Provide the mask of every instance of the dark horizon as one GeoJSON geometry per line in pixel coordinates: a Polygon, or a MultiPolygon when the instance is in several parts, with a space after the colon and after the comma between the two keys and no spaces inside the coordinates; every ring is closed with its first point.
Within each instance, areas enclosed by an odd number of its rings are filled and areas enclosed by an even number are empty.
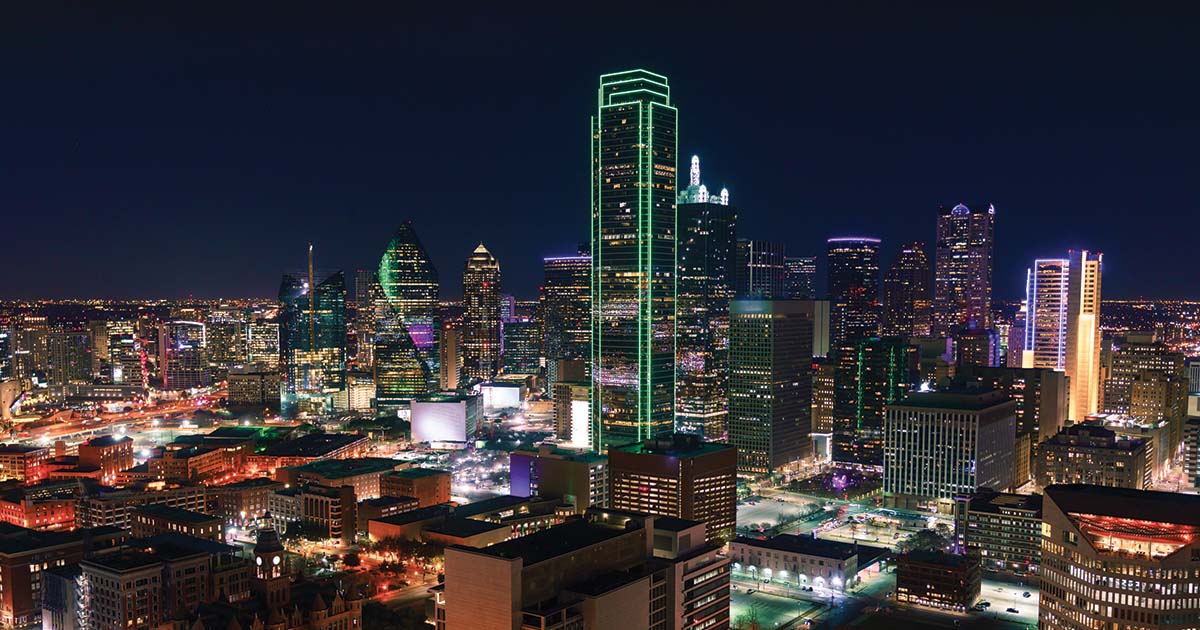
{"type": "Polygon", "coordinates": [[[280,13],[261,6],[230,13],[148,4],[142,10],[40,5],[8,18],[0,48],[12,60],[2,124],[8,167],[0,173],[0,196],[9,236],[0,263],[11,272],[0,299],[87,299],[272,298],[284,270],[302,267],[310,240],[321,268],[345,270],[351,288],[355,269],[374,267],[397,224],[410,218],[438,268],[444,299],[459,296],[463,263],[481,239],[501,262],[503,290],[525,300],[536,296],[544,256],[572,254],[588,232],[588,125],[600,73],[641,66],[668,76],[680,116],[679,165],[699,153],[705,183],[728,187],[740,214],[739,236],[784,240],[790,255],[817,255],[823,285],[825,238],[854,232],[881,237],[884,272],[903,242],[922,241],[932,264],[937,205],[989,201],[997,206],[994,295],[1000,302],[1018,298],[1031,261],[1081,247],[1105,253],[1105,298],[1199,299],[1192,265],[1171,264],[1191,248],[1189,225],[1200,214],[1192,180],[1199,167],[1200,119],[1189,63],[1200,55],[1185,8],[1147,18],[1089,5],[1001,8],[945,4],[910,8],[868,3],[851,7],[798,7],[774,14],[648,9],[641,18],[656,37],[621,38],[611,17],[533,14],[426,16],[402,10],[330,15],[302,4],[280,13]]]}

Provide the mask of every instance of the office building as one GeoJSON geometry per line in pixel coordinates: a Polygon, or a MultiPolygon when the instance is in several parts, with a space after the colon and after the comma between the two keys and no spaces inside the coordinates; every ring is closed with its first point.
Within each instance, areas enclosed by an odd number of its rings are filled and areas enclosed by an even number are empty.
{"type": "Polygon", "coordinates": [[[441,328],[438,273],[420,241],[410,221],[404,221],[398,228],[381,257],[378,274],[381,296],[376,303],[375,364],[376,405],[380,411],[394,412],[406,406],[414,397],[434,391],[439,387],[441,378],[438,332],[441,328]]]}
{"type": "Polygon", "coordinates": [[[284,483],[261,477],[255,477],[228,484],[207,487],[207,497],[216,502],[216,513],[227,523],[244,526],[264,516],[269,510],[269,501],[271,494],[284,488],[284,483]]]}
{"type": "Polygon", "coordinates": [[[730,361],[728,442],[736,448],[738,474],[745,476],[769,475],[792,463],[812,455],[809,435],[812,431],[812,319],[803,307],[804,302],[789,300],[739,300],[732,302],[729,347],[730,361]]]}
{"type": "Polygon", "coordinates": [[[227,399],[230,406],[238,406],[264,408],[277,408],[280,401],[280,377],[278,372],[261,363],[253,363],[230,366],[227,373],[228,390],[227,399]]]}
{"type": "Polygon", "coordinates": [[[1153,472],[1153,461],[1150,440],[1120,435],[1110,429],[1086,423],[1065,428],[1056,435],[1038,445],[1035,450],[1035,483],[1040,489],[1055,484],[1071,484],[1080,483],[1122,488],[1145,489],[1150,488],[1153,472]]]}
{"type": "Polygon", "coordinates": [[[271,320],[259,318],[250,322],[247,327],[247,361],[251,363],[261,363],[271,370],[279,370],[280,346],[279,322],[271,320]]]}
{"type": "Polygon", "coordinates": [[[555,433],[560,444],[573,448],[593,448],[590,432],[590,393],[591,385],[590,381],[560,381],[552,384],[555,433]]]}
{"type": "Polygon", "coordinates": [[[382,292],[378,277],[378,268],[357,270],[355,276],[354,299],[355,312],[353,321],[356,347],[355,362],[360,369],[368,369],[373,366],[376,322],[376,306],[382,298],[382,292]]]}
{"type": "Polygon", "coordinates": [[[995,207],[991,204],[974,204],[970,207],[960,203],[952,207],[940,206],[938,210],[934,307],[934,333],[945,335],[959,328],[992,328],[992,279],[995,207]]]}
{"type": "Polygon", "coordinates": [[[752,239],[737,239],[735,251],[734,280],[734,291],[739,298],[784,299],[787,295],[787,276],[785,248],[783,242],[752,239]]]}
{"type": "Polygon", "coordinates": [[[1187,420],[1184,427],[1184,445],[1183,466],[1186,483],[1193,488],[1200,488],[1200,417],[1194,417],[1187,420]]]}
{"type": "Polygon", "coordinates": [[[28,446],[16,444],[0,444],[0,481],[14,479],[22,482],[26,485],[32,485],[47,479],[49,474],[50,451],[44,447],[28,446]]]}
{"type": "Polygon", "coordinates": [[[334,397],[345,390],[346,341],[345,304],[346,296],[344,274],[339,271],[318,282],[313,267],[312,248],[310,244],[307,276],[284,275],[279,294],[279,325],[281,388],[281,410],[286,416],[307,412],[322,413],[332,410],[334,397]]]}
{"type": "Polygon", "coordinates": [[[98,471],[101,482],[111,486],[115,483],[118,473],[134,466],[133,439],[129,437],[117,437],[109,435],[92,438],[82,443],[77,447],[78,463],[80,467],[95,467],[98,471]]]}
{"type": "Polygon", "coordinates": [[[881,331],[883,335],[905,337],[930,335],[932,320],[931,272],[924,250],[924,243],[914,242],[903,245],[892,265],[884,276],[881,331]]]}
{"type": "Polygon", "coordinates": [[[700,521],[705,523],[707,541],[721,545],[733,539],[736,516],[736,480],[737,456],[736,449],[726,444],[701,442],[697,435],[678,434],[669,437],[609,448],[610,506],[616,509],[700,521]]]}
{"type": "Polygon", "coordinates": [[[879,239],[862,237],[841,237],[828,239],[827,269],[828,291],[832,313],[832,342],[836,344],[877,336],[880,328],[879,239]]]}
{"type": "Polygon", "coordinates": [[[463,300],[462,335],[463,373],[468,382],[490,381],[499,372],[501,355],[500,264],[481,242],[467,259],[463,276],[464,296],[463,300]]]}
{"type": "Polygon", "coordinates": [[[536,496],[561,499],[564,503],[573,507],[578,514],[592,507],[603,508],[608,507],[609,478],[607,457],[591,452],[579,452],[560,449],[548,444],[543,444],[535,451],[517,450],[510,455],[510,469],[511,493],[516,496],[536,496]]]}
{"type": "Polygon", "coordinates": [[[591,359],[591,257],[587,255],[573,256],[547,257],[543,260],[543,279],[540,296],[544,334],[544,352],[549,365],[558,359],[591,359]]]}
{"type": "Polygon", "coordinates": [[[980,596],[982,581],[980,557],[972,555],[955,555],[940,551],[917,550],[900,555],[896,560],[896,601],[962,612],[970,608],[980,596]]]}
{"type": "Polygon", "coordinates": [[[301,466],[281,468],[276,471],[276,480],[287,485],[318,485],[336,488],[348,486],[352,488],[357,499],[362,500],[377,498],[382,496],[381,479],[383,475],[394,470],[402,464],[393,459],[376,457],[362,457],[351,459],[332,459],[313,462],[301,466]]]}
{"type": "Polygon", "coordinates": [[[105,489],[80,497],[75,508],[77,524],[81,527],[114,527],[128,530],[131,526],[129,514],[134,508],[150,505],[166,505],[200,512],[207,508],[204,486],[168,486],[161,489],[150,489],[146,484],[130,485],[122,489],[105,489]]]}
{"type": "Polygon", "coordinates": [[[690,185],[680,195],[678,210],[679,226],[677,292],[677,331],[676,350],[679,369],[676,393],[676,422],[678,430],[717,439],[724,435],[727,416],[729,353],[730,300],[734,297],[737,208],[728,204],[728,195],[708,196],[700,181],[698,157],[693,156],[690,185]]]}
{"type": "Polygon", "coordinates": [[[1102,254],[1085,250],[1072,250],[1069,254],[1069,275],[1065,355],[1065,369],[1071,389],[1069,400],[1069,418],[1076,421],[1099,410],[1100,396],[1100,363],[1101,343],[1100,320],[1102,254]]]}
{"type": "Polygon", "coordinates": [[[662,628],[666,630],[694,630],[729,627],[729,558],[718,554],[718,547],[703,542],[703,525],[695,521],[612,511],[592,511],[584,518],[492,546],[476,549],[458,546],[446,548],[445,589],[434,593],[434,629],[511,630],[517,628],[608,630],[615,628],[662,628]]]}
{"type": "Polygon", "coordinates": [[[172,321],[163,324],[159,332],[159,364],[162,377],[162,389],[167,390],[184,390],[208,386],[210,382],[206,354],[206,328],[203,323],[187,321],[172,321]]]}
{"type": "Polygon", "coordinates": [[[1043,496],[1038,494],[1011,494],[988,489],[981,489],[971,494],[965,494],[956,499],[955,525],[959,544],[967,553],[979,556],[984,570],[1018,575],[1028,580],[1035,580],[1040,562],[1042,537],[1041,532],[1043,496]]]}
{"type": "Polygon", "coordinates": [[[833,430],[833,414],[835,395],[835,363],[826,357],[814,361],[813,374],[813,433],[832,436],[833,430]]]}
{"type": "Polygon", "coordinates": [[[1102,352],[1103,394],[1101,407],[1105,413],[1130,415],[1144,422],[1167,421],[1172,428],[1172,444],[1167,445],[1169,452],[1174,452],[1183,438],[1182,429],[1186,412],[1187,389],[1195,386],[1188,377],[1183,353],[1173,351],[1166,345],[1158,341],[1154,333],[1132,333],[1114,340],[1111,347],[1102,352]]]}
{"type": "Polygon", "coordinates": [[[160,534],[171,533],[220,542],[224,537],[224,522],[222,518],[199,512],[159,504],[140,507],[131,510],[129,516],[131,534],[136,538],[147,538],[160,534]]]}
{"type": "Polygon", "coordinates": [[[675,421],[675,313],[677,109],[672,105],[667,78],[641,69],[602,75],[596,115],[592,119],[592,351],[593,443],[599,450],[672,432],[675,421]]]}
{"type": "Polygon", "coordinates": [[[46,574],[49,570],[79,562],[89,553],[103,551],[122,544],[126,537],[125,533],[108,528],[80,529],[69,532],[53,532],[35,531],[6,523],[0,525],[0,581],[5,585],[0,591],[0,626],[7,628],[37,628],[47,626],[41,616],[47,584],[46,574]]]}
{"type": "Polygon", "coordinates": [[[514,319],[503,323],[503,372],[510,374],[534,373],[540,370],[542,334],[541,327],[538,322],[530,320],[514,319]]]}
{"type": "Polygon", "coordinates": [[[464,385],[463,376],[463,359],[461,349],[462,335],[456,323],[446,323],[442,326],[439,346],[440,366],[440,376],[439,383],[441,391],[455,391],[464,385]]]}
{"type": "Polygon", "coordinates": [[[1026,304],[1023,300],[1009,328],[1003,366],[1018,368],[1023,366],[1026,337],[1028,312],[1026,304]]]}
{"type": "Polygon", "coordinates": [[[1199,605],[1196,600],[1197,573],[1196,559],[1200,554],[1200,496],[1078,485],[1059,485],[1046,489],[1043,511],[1039,628],[1137,628],[1153,630],[1194,626],[1199,605]]]}
{"type": "Polygon", "coordinates": [[[479,427],[481,415],[481,396],[477,394],[430,394],[414,398],[410,403],[411,441],[415,443],[429,443],[435,445],[442,443],[451,443],[459,445],[473,440],[479,427]]]}
{"type": "Polygon", "coordinates": [[[940,391],[912,392],[903,400],[888,405],[884,430],[884,499],[891,505],[910,510],[933,508],[942,513],[951,513],[955,497],[973,492],[980,486],[1003,492],[1012,488],[1014,475],[1014,442],[1016,434],[1015,404],[1003,392],[950,389],[940,391]]]}
{"type": "Polygon", "coordinates": [[[230,366],[242,363],[246,360],[246,314],[244,309],[227,306],[220,306],[207,312],[204,322],[205,330],[205,352],[210,382],[218,383],[224,380],[226,372],[230,366]]]}
{"type": "Polygon", "coordinates": [[[817,264],[815,255],[807,257],[789,257],[785,258],[786,282],[787,295],[792,299],[817,299],[816,284],[817,264]]]}
{"type": "Polygon", "coordinates": [[[401,497],[411,497],[417,499],[420,508],[449,503],[451,499],[451,471],[423,468],[411,468],[385,473],[380,478],[380,488],[382,496],[401,497]]]}
{"type": "Polygon", "coordinates": [[[82,608],[86,609],[84,622],[79,625],[90,630],[155,630],[165,619],[165,598],[162,560],[152,554],[135,551],[124,551],[119,553],[100,555],[81,562],[83,590],[80,599],[82,608]]]}
{"type": "Polygon", "coordinates": [[[834,369],[833,435],[833,461],[871,466],[882,466],[884,462],[884,424],[886,406],[902,400],[915,381],[917,365],[917,351],[902,339],[894,337],[877,337],[841,343],[833,347],[830,358],[834,369]]]}
{"type": "MultiPolygon", "coordinates": [[[[84,324],[63,322],[54,324],[45,335],[45,346],[48,353],[43,363],[37,364],[44,368],[50,385],[54,392],[62,393],[71,385],[87,384],[92,382],[92,345],[89,330],[84,324]]],[[[35,343],[39,343],[40,339],[36,338],[31,340],[35,343]]],[[[30,336],[42,331],[34,330],[30,336]]],[[[34,351],[41,349],[34,345],[34,351]]]]}
{"type": "Polygon", "coordinates": [[[1008,367],[988,367],[973,365],[964,365],[957,374],[964,381],[977,383],[984,388],[1002,391],[1016,403],[1017,433],[1030,435],[1034,444],[1052,437],[1067,423],[1067,379],[1062,372],[1051,369],[1008,367]]]}
{"type": "Polygon", "coordinates": [[[1000,365],[1001,352],[999,335],[995,330],[980,328],[964,328],[957,329],[952,335],[952,339],[954,346],[956,368],[967,366],[995,367],[1000,365]]]}
{"type": "Polygon", "coordinates": [[[1022,367],[1045,368],[1063,371],[1066,364],[1066,329],[1069,277],[1069,261],[1065,259],[1038,259],[1027,273],[1026,302],[1028,306],[1022,367]]]}

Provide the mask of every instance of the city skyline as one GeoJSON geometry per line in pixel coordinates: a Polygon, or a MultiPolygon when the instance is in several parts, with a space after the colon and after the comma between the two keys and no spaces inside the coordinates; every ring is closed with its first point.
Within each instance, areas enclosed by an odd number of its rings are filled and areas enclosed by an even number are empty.
{"type": "MultiPolygon", "coordinates": [[[[37,92],[64,103],[89,99],[93,108],[63,117],[58,105],[34,111],[14,102],[9,149],[27,158],[0,181],[0,204],[13,210],[13,231],[28,235],[0,254],[3,263],[35,270],[6,284],[0,298],[64,297],[93,298],[269,297],[293,250],[312,240],[329,268],[369,269],[385,235],[409,217],[424,236],[437,268],[455,269],[462,254],[484,237],[505,266],[512,294],[536,296],[542,257],[571,254],[586,235],[587,181],[570,158],[586,152],[586,123],[577,113],[589,103],[592,76],[640,66],[671,77],[682,109],[679,155],[699,154],[739,201],[746,235],[784,240],[790,256],[821,255],[825,237],[863,232],[882,237],[881,262],[886,269],[903,242],[933,243],[936,207],[986,198],[997,205],[994,298],[1003,302],[1021,296],[1027,262],[1073,248],[1107,252],[1106,296],[1196,299],[1183,268],[1156,269],[1142,259],[1119,225],[1130,214],[1161,221],[1187,213],[1186,180],[1196,163],[1187,148],[1200,130],[1177,99],[1133,100],[1134,88],[1110,96],[1094,72],[1060,73],[1062,61],[1029,58],[1039,47],[991,36],[993,53],[960,46],[954,56],[924,38],[961,22],[988,32],[1011,26],[1016,18],[997,15],[994,23],[971,11],[907,17],[894,24],[905,45],[888,32],[842,62],[813,68],[801,87],[764,80],[765,68],[686,45],[685,28],[655,46],[608,54],[582,50],[572,32],[545,35],[536,20],[503,28],[517,41],[544,34],[557,54],[515,45],[495,51],[496,37],[471,24],[448,30],[449,45],[414,32],[396,42],[350,18],[337,23],[338,32],[363,33],[367,44],[338,43],[344,54],[330,57],[298,36],[316,20],[300,10],[269,31],[279,52],[265,53],[234,27],[210,29],[216,43],[158,41],[148,32],[176,15],[149,16],[145,26],[125,25],[123,45],[106,47],[110,33],[84,16],[58,15],[95,54],[75,69],[42,49],[55,43],[13,38],[6,45],[41,60],[14,76],[14,90],[37,92]],[[432,58],[427,68],[402,68],[457,104],[446,111],[367,77],[379,67],[364,46],[387,44],[432,58]],[[450,137],[470,141],[470,177],[457,179],[461,194],[446,196],[448,153],[397,150],[395,146],[437,147],[448,114],[463,126],[450,137]],[[510,96],[488,72],[494,65],[523,62],[559,77],[527,95],[510,96]],[[137,246],[113,248],[107,266],[81,263],[94,249],[156,229],[172,243],[149,256],[137,246]],[[763,111],[746,118],[712,95],[716,74],[724,93],[755,87],[763,111]],[[55,241],[57,256],[48,256],[35,227],[46,218],[74,227],[55,241]],[[92,73],[109,88],[102,94],[44,78],[92,73]],[[532,156],[557,155],[532,179],[517,179],[512,169],[532,156]],[[331,123],[300,138],[289,133],[318,106],[331,123]],[[889,68],[904,62],[932,68],[903,80],[886,76],[889,68]],[[319,60],[323,71],[300,79],[285,67],[319,60]],[[951,92],[991,94],[963,109],[951,92]],[[335,215],[353,228],[332,233],[319,225],[335,215]],[[170,85],[139,80],[170,68],[170,85]],[[1029,72],[1013,78],[1004,70],[1023,61],[1029,72]],[[488,205],[466,201],[486,194],[496,200],[488,205]],[[528,247],[531,228],[541,240],[528,247]]],[[[1095,69],[1150,58],[1137,76],[1121,75],[1135,87],[1171,74],[1175,30],[1164,20],[1151,38],[1105,45],[1052,14],[1034,41],[1052,51],[1084,49],[1099,55],[1095,69]]],[[[829,8],[831,21],[792,51],[769,37],[753,43],[762,57],[842,50],[850,16],[829,8]]],[[[1183,231],[1159,230],[1163,249],[1187,246],[1183,231]]],[[[1094,13],[1096,34],[1124,25],[1111,14],[1094,13]]],[[[730,36],[745,41],[744,19],[731,15],[730,36]]],[[[881,13],[854,28],[883,29],[881,13]]],[[[461,292],[456,281],[445,283],[443,297],[456,298],[461,292]]]]}

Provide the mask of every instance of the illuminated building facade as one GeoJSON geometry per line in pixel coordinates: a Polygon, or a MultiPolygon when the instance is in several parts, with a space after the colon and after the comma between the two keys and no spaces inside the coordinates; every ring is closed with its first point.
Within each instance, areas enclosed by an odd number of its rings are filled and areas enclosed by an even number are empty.
{"type": "Polygon", "coordinates": [[[1025,574],[1028,580],[1030,574],[1036,575],[1041,554],[1042,495],[1010,494],[982,488],[972,494],[959,496],[956,500],[955,522],[957,535],[967,552],[979,554],[984,570],[1025,574]]]}
{"type": "Polygon", "coordinates": [[[733,276],[737,242],[736,237],[737,209],[729,204],[728,191],[710,197],[700,180],[699,158],[693,155],[689,186],[680,196],[678,210],[679,228],[677,288],[677,331],[676,348],[679,371],[676,395],[677,430],[692,433],[701,433],[710,438],[720,438],[726,431],[729,353],[730,301],[734,295],[733,276]]]}
{"type": "Polygon", "coordinates": [[[979,597],[981,591],[982,577],[980,557],[972,555],[954,555],[943,551],[915,550],[896,557],[896,601],[962,612],[970,608],[979,597]]]}
{"type": "Polygon", "coordinates": [[[268,369],[278,370],[280,357],[280,332],[278,320],[264,318],[258,318],[249,322],[247,330],[248,362],[264,364],[268,369]]]}
{"type": "Polygon", "coordinates": [[[1004,492],[1012,488],[1014,472],[1015,403],[1000,391],[975,392],[967,390],[948,389],[931,392],[912,392],[905,400],[889,405],[886,410],[884,456],[884,491],[888,505],[910,510],[931,507],[943,513],[951,513],[955,496],[972,493],[980,486],[1004,492]]]}
{"type": "Polygon", "coordinates": [[[678,434],[669,437],[609,448],[610,507],[621,510],[701,521],[706,526],[706,538],[710,543],[721,544],[731,541],[734,537],[736,514],[736,478],[737,458],[736,449],[726,444],[700,441],[698,436],[678,434]]]}
{"type": "Polygon", "coordinates": [[[504,373],[533,373],[538,371],[540,366],[541,344],[541,326],[535,321],[520,319],[514,319],[503,324],[502,331],[504,349],[502,362],[504,373]]]}
{"type": "Polygon", "coordinates": [[[440,390],[445,391],[454,391],[459,389],[462,385],[463,362],[461,350],[461,334],[457,324],[448,323],[442,327],[439,345],[440,361],[440,390]]]}
{"type": "Polygon", "coordinates": [[[832,341],[836,344],[879,335],[880,315],[880,288],[879,239],[862,237],[829,238],[827,260],[828,289],[832,313],[832,341]]]}
{"type": "Polygon", "coordinates": [[[162,324],[159,333],[159,368],[162,378],[162,390],[183,390],[207,386],[210,382],[206,356],[206,327],[203,323],[191,321],[173,321],[162,324]]]}
{"type": "Polygon", "coordinates": [[[991,204],[980,204],[969,207],[962,203],[949,208],[943,205],[938,209],[934,317],[934,333],[946,334],[959,327],[978,328],[990,328],[992,324],[991,305],[995,207],[991,204]]]}
{"type": "Polygon", "coordinates": [[[740,297],[765,299],[782,298],[787,296],[787,273],[785,247],[782,242],[753,239],[738,239],[736,243],[736,253],[734,281],[736,294],[740,297]]]}
{"type": "Polygon", "coordinates": [[[787,295],[792,299],[817,299],[816,284],[817,264],[815,255],[807,257],[786,257],[785,262],[787,295]]]}
{"type": "Polygon", "coordinates": [[[463,278],[464,296],[463,300],[462,337],[463,373],[468,382],[488,381],[495,377],[500,368],[501,350],[501,337],[500,264],[481,242],[466,261],[463,278]]]}
{"type": "Polygon", "coordinates": [[[916,242],[903,245],[895,260],[883,279],[883,305],[881,329],[883,334],[889,336],[929,336],[932,324],[931,310],[930,270],[923,243],[916,242]]]}
{"type": "Polygon", "coordinates": [[[307,277],[288,274],[283,277],[279,294],[279,328],[281,379],[281,412],[288,416],[303,411],[321,412],[331,410],[333,396],[345,390],[346,368],[345,281],[343,272],[335,272],[318,283],[312,268],[311,247],[307,277]]]}
{"type": "Polygon", "coordinates": [[[594,447],[602,450],[611,445],[627,444],[673,431],[675,420],[675,355],[677,119],[666,77],[640,69],[601,76],[596,115],[592,119],[592,202],[591,225],[592,257],[592,403],[594,447]]]}
{"type": "Polygon", "coordinates": [[[380,301],[382,294],[378,279],[378,268],[374,269],[358,269],[355,278],[355,306],[354,329],[356,341],[356,353],[355,360],[360,368],[368,368],[373,365],[374,355],[376,316],[376,304],[380,301]]]}
{"type": "Polygon", "coordinates": [[[1182,432],[1183,422],[1187,415],[1186,406],[1189,385],[1195,386],[1187,377],[1185,356],[1159,342],[1153,333],[1131,334],[1115,339],[1111,348],[1102,353],[1102,372],[1105,376],[1103,383],[1102,410],[1106,413],[1130,415],[1144,422],[1167,421],[1171,428],[1172,444],[1169,451],[1173,453],[1183,439],[1182,432]]]}
{"type": "Polygon", "coordinates": [[[1052,369],[995,367],[965,365],[958,371],[958,377],[964,381],[980,383],[982,387],[1003,391],[1016,402],[1017,434],[1029,434],[1033,445],[1054,436],[1066,424],[1068,387],[1065,374],[1052,369]]]}
{"type": "Polygon", "coordinates": [[[1065,259],[1038,259],[1027,272],[1027,293],[1026,302],[1028,306],[1023,353],[1022,367],[1064,370],[1066,363],[1067,306],[1068,300],[1069,260],[1065,259]]]}
{"type": "Polygon", "coordinates": [[[1119,434],[1112,430],[1092,423],[1085,423],[1064,428],[1056,435],[1038,445],[1035,450],[1034,481],[1039,488],[1045,488],[1055,484],[1080,483],[1119,488],[1147,489],[1151,485],[1154,465],[1152,453],[1153,444],[1151,440],[1119,434]]]}
{"type": "Polygon", "coordinates": [[[439,291],[438,274],[409,220],[400,225],[381,258],[378,273],[381,296],[376,303],[376,321],[374,362],[377,409],[393,412],[407,405],[413,398],[437,390],[440,380],[438,332],[440,328],[439,291]]]}
{"type": "Polygon", "coordinates": [[[836,345],[831,352],[834,373],[833,432],[833,461],[871,466],[882,466],[884,462],[884,424],[886,406],[902,400],[913,384],[917,373],[917,350],[898,337],[876,337],[836,345]]]}
{"type": "Polygon", "coordinates": [[[1061,485],[1048,488],[1044,497],[1040,578],[1039,629],[1046,630],[1062,628],[1133,628],[1150,630],[1194,627],[1200,611],[1200,570],[1195,559],[1200,556],[1200,496],[1080,485],[1061,485]]]}
{"type": "Polygon", "coordinates": [[[1100,364],[1101,344],[1100,319],[1102,254],[1085,250],[1072,250],[1069,254],[1069,277],[1065,353],[1065,370],[1070,383],[1069,418],[1078,421],[1099,410],[1100,396],[1100,364]]]}
{"type": "Polygon", "coordinates": [[[798,300],[735,300],[731,306],[728,442],[736,448],[739,475],[754,477],[771,474],[788,464],[811,455],[809,435],[812,431],[812,319],[798,300]]]}
{"type": "Polygon", "coordinates": [[[206,359],[208,366],[210,381],[216,383],[224,379],[230,366],[242,363],[246,360],[247,347],[246,340],[246,318],[244,309],[232,307],[219,307],[209,311],[205,318],[206,359]]]}
{"type": "Polygon", "coordinates": [[[590,418],[590,382],[586,381],[575,382],[569,381],[559,381],[552,384],[555,432],[560,444],[573,448],[592,448],[590,418]]]}
{"type": "Polygon", "coordinates": [[[92,346],[89,332],[86,326],[78,323],[62,322],[53,325],[46,336],[46,345],[48,352],[48,363],[41,364],[46,370],[50,385],[57,391],[64,391],[69,385],[87,384],[92,381],[92,346]]]}
{"type": "Polygon", "coordinates": [[[586,255],[573,256],[547,257],[543,260],[543,280],[540,297],[545,338],[544,345],[548,366],[553,364],[559,359],[588,359],[591,355],[591,306],[590,289],[591,257],[586,255]]]}

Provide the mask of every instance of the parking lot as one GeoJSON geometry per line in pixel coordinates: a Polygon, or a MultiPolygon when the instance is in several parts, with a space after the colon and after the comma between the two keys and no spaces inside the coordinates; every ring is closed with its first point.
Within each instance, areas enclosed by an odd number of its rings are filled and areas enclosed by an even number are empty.
{"type": "Polygon", "coordinates": [[[981,589],[980,600],[992,603],[985,614],[1005,620],[1037,625],[1039,601],[1039,592],[1037,588],[1032,586],[993,581],[985,579],[981,589]],[[1015,614],[1007,611],[1011,608],[1017,610],[1015,614]],[[1031,593],[1029,598],[1022,596],[1026,592],[1031,593]]]}
{"type": "Polygon", "coordinates": [[[776,628],[802,615],[812,608],[812,603],[757,591],[749,595],[746,586],[738,585],[737,589],[731,591],[731,607],[730,612],[731,628],[751,628],[751,618],[756,615],[759,626],[764,629],[776,628]],[[739,619],[743,622],[743,626],[738,625],[739,619]]]}

